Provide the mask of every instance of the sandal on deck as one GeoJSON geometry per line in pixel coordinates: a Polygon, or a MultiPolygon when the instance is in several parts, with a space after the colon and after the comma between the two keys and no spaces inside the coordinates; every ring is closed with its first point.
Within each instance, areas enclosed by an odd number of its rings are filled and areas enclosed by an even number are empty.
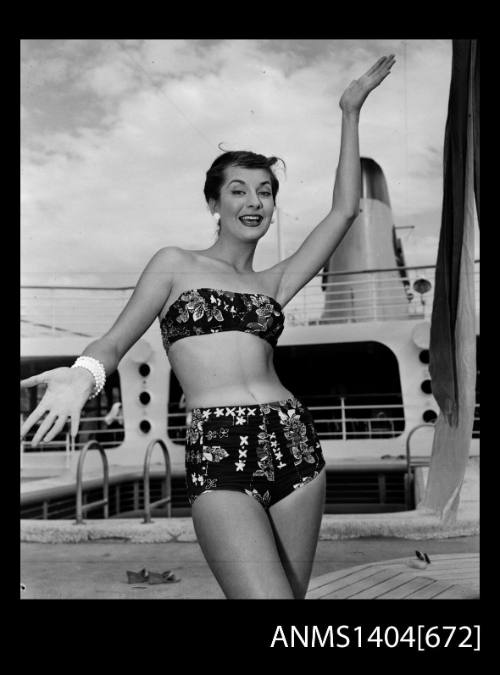
{"type": "Polygon", "coordinates": [[[127,578],[129,584],[136,583],[146,583],[150,585],[179,582],[180,580],[169,570],[162,573],[149,571],[145,568],[137,572],[126,570],[127,578]]]}

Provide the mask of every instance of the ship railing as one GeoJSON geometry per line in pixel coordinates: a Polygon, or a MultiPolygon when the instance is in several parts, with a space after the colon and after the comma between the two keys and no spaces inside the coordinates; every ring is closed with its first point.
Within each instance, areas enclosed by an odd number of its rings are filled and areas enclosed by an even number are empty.
{"type": "MultiPolygon", "coordinates": [[[[57,438],[51,441],[41,443],[37,451],[42,452],[47,450],[58,449],[65,453],[65,467],[69,468],[71,464],[71,458],[75,451],[75,438],[71,436],[70,431],[65,431],[63,439],[57,440],[57,438]]],[[[26,448],[31,445],[31,441],[27,440],[26,437],[20,440],[20,468],[24,469],[24,457],[26,452],[26,448]]],[[[24,421],[24,416],[21,412],[20,417],[20,422],[21,428],[24,421]]],[[[42,422],[38,422],[39,425],[42,422]]]]}
{"type": "MultiPolygon", "coordinates": [[[[431,315],[435,283],[435,265],[414,266],[335,271],[318,273],[286,306],[287,325],[310,325],[327,323],[425,319],[429,319],[431,315]]],[[[45,335],[53,337],[78,336],[93,337],[101,334],[108,329],[113,320],[123,308],[134,290],[133,286],[113,287],[59,286],[21,285],[21,325],[23,337],[37,337],[45,335]]],[[[476,307],[479,312],[480,261],[476,260],[474,274],[476,307]]]]}
{"type": "MultiPolygon", "coordinates": [[[[354,404],[346,402],[346,397],[338,397],[338,405],[307,405],[312,412],[319,437],[326,439],[348,440],[352,438],[362,438],[371,439],[393,437],[401,435],[409,408],[421,410],[420,406],[409,406],[398,403],[394,404],[384,403],[354,404]],[[363,415],[363,410],[368,412],[363,415]]],[[[124,428],[104,429],[94,426],[87,429],[80,428],[85,423],[99,423],[105,420],[105,416],[82,418],[77,436],[72,438],[68,429],[49,442],[40,442],[36,448],[31,448],[30,437],[34,436],[37,424],[30,434],[21,441],[21,468],[23,468],[24,454],[37,452],[58,451],[66,453],[65,463],[68,468],[71,463],[71,456],[76,451],[80,451],[89,440],[88,435],[97,435],[101,446],[110,449],[117,447],[123,443],[123,439],[107,441],[103,440],[108,434],[124,434],[124,428]]],[[[185,435],[189,424],[184,411],[167,413],[169,437],[175,442],[185,442],[185,435]]],[[[475,407],[474,423],[480,424],[480,406],[478,402],[475,407]]],[[[473,438],[479,437],[479,433],[476,429],[473,434],[473,438]]],[[[24,417],[21,413],[21,426],[24,417]]]]}
{"type": "MultiPolygon", "coordinates": [[[[317,275],[286,307],[287,321],[288,325],[302,325],[412,319],[431,319],[435,281],[435,266],[416,266],[403,268],[396,267],[367,270],[355,270],[330,272],[317,275]]],[[[479,260],[475,262],[474,278],[476,307],[479,312],[479,287],[480,273],[479,260]]]]}
{"type": "MultiPolygon", "coordinates": [[[[37,447],[29,450],[29,452],[60,451],[66,452],[67,458],[67,467],[70,463],[70,457],[72,453],[83,448],[89,440],[96,440],[87,437],[93,435],[98,435],[101,446],[108,448],[112,448],[120,446],[123,442],[124,433],[123,420],[122,416],[115,419],[121,426],[112,428],[102,428],[94,423],[105,423],[106,416],[93,416],[80,418],[80,426],[76,437],[71,437],[68,422],[66,428],[51,441],[43,441],[39,443],[37,447]],[[101,439],[107,435],[119,435],[123,437],[117,441],[116,439],[107,441],[101,439]],[[88,424],[95,425],[88,428],[81,427],[88,424]]],[[[35,424],[26,437],[21,440],[21,467],[22,465],[22,458],[27,448],[31,446],[31,441],[42,421],[38,420],[35,424]]],[[[21,427],[24,420],[24,414],[21,412],[21,427]]]]}
{"type": "Polygon", "coordinates": [[[122,287],[21,285],[21,333],[23,337],[37,337],[41,336],[60,337],[94,337],[101,334],[108,329],[113,320],[123,308],[134,290],[133,286],[122,287]]]}
{"type": "MultiPolygon", "coordinates": [[[[357,438],[373,439],[382,438],[394,438],[403,434],[406,418],[410,409],[417,413],[422,410],[422,406],[384,403],[358,404],[353,404],[346,402],[346,397],[336,397],[339,403],[335,405],[307,405],[313,416],[315,427],[320,438],[327,439],[347,440],[357,438]]],[[[168,432],[171,440],[184,443],[186,439],[186,432],[190,422],[184,411],[167,413],[168,425],[168,432]]],[[[476,403],[475,408],[474,423],[480,423],[480,404],[476,403]]],[[[479,432],[474,430],[472,437],[479,438],[479,432]]]]}

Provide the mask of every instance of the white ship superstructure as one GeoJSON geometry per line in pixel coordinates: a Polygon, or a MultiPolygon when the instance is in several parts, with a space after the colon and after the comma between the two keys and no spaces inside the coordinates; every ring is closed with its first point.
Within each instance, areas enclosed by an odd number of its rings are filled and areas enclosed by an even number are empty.
{"type": "MultiPolygon", "coordinates": [[[[276,370],[285,387],[304,401],[313,414],[329,472],[358,471],[390,472],[392,466],[402,468],[408,449],[414,463],[425,465],[431,455],[433,424],[439,412],[432,390],[429,372],[429,336],[434,287],[434,267],[407,267],[392,216],[387,185],[381,168],[373,160],[362,158],[363,185],[359,216],[324,269],[285,308],[285,328],[275,352],[276,370]]],[[[33,452],[27,443],[22,444],[22,478],[74,473],[79,451],[90,439],[97,439],[105,449],[111,466],[125,470],[141,465],[150,440],[162,439],[167,446],[174,478],[184,476],[184,443],[187,419],[182,392],[163,349],[157,321],[123,359],[101,396],[87,404],[76,443],[71,445],[67,432],[33,452]]],[[[133,288],[114,289],[43,287],[22,287],[21,348],[23,377],[60,365],[70,365],[90,341],[106,331],[131,294],[133,288]]],[[[476,414],[470,456],[479,456],[479,391],[476,387],[476,414]]],[[[22,391],[22,413],[32,409],[43,392],[33,389],[22,391]]],[[[86,468],[100,470],[101,460],[97,453],[88,453],[86,468]]],[[[476,262],[476,308],[479,315],[479,266],[476,262]]],[[[478,316],[476,327],[479,352],[478,316]]]]}

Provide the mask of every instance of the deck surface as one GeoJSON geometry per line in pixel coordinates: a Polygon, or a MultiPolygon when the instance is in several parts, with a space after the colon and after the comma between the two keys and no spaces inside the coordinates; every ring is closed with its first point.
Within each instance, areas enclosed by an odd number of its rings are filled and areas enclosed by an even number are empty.
{"type": "Polygon", "coordinates": [[[424,569],[414,569],[409,563],[411,558],[400,558],[362,565],[339,570],[313,578],[310,583],[306,599],[479,599],[479,553],[474,553],[433,555],[430,564],[424,569]]]}

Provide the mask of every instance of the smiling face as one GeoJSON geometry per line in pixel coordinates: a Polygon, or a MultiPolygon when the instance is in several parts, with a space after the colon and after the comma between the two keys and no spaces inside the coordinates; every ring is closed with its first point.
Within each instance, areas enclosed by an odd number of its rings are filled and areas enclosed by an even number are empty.
{"type": "Polygon", "coordinates": [[[275,205],[272,193],[269,172],[264,169],[252,169],[236,166],[230,166],[225,169],[225,179],[220,190],[219,200],[211,200],[210,206],[212,213],[216,212],[220,213],[221,235],[225,230],[239,237],[250,238],[260,238],[266,233],[271,221],[275,205]]]}

